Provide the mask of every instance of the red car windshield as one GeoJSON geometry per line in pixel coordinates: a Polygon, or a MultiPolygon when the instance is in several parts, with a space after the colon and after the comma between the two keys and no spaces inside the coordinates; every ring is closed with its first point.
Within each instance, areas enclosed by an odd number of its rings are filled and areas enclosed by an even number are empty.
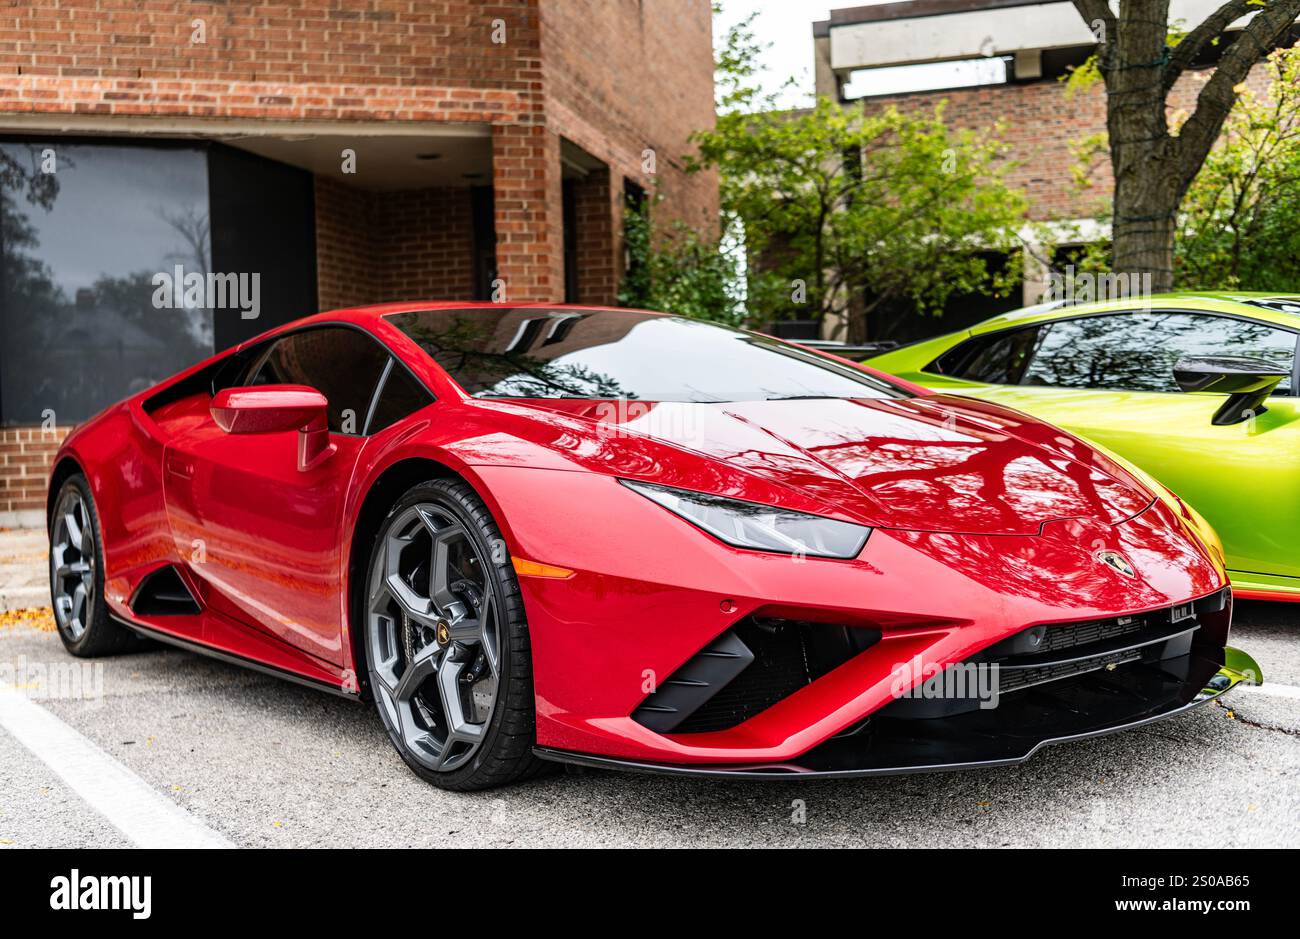
{"type": "Polygon", "coordinates": [[[386,319],[415,341],[470,394],[476,397],[544,398],[627,398],[647,401],[710,402],[812,398],[874,398],[907,397],[909,393],[850,365],[757,334],[679,317],[623,310],[576,310],[502,307],[485,309],[445,309],[393,314],[386,319]]]}

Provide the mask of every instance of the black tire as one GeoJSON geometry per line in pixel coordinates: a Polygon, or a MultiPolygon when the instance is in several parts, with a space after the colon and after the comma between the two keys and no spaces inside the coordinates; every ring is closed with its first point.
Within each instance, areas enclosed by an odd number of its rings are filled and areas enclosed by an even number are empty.
{"type": "Polygon", "coordinates": [[[104,571],[101,529],[93,497],[85,476],[79,473],[66,478],[53,502],[49,518],[51,601],[59,635],[66,649],[74,656],[89,658],[119,654],[139,649],[140,641],[135,634],[111,619],[104,593],[104,571]],[[69,609],[77,584],[84,589],[87,598],[74,609],[69,609]],[[67,516],[71,514],[82,537],[78,540],[70,537],[67,516]],[[71,568],[82,573],[67,573],[71,568]]]}
{"type": "MultiPolygon", "coordinates": [[[[381,525],[370,553],[360,604],[370,686],[377,708],[394,747],[414,773],[435,786],[452,791],[477,791],[510,784],[538,774],[548,765],[534,757],[535,712],[529,635],[518,582],[499,530],[486,506],[469,485],[459,479],[438,479],[413,486],[396,503],[381,525]],[[496,673],[490,714],[483,723],[459,722],[461,728],[475,727],[476,745],[453,739],[442,670],[447,668],[462,717],[482,706],[475,684],[461,689],[461,681],[480,668],[489,669],[488,648],[496,657],[496,673]],[[468,565],[483,587],[475,593],[473,576],[457,582],[464,592],[454,595],[463,611],[457,619],[434,601],[435,534],[439,540],[454,538],[459,573],[468,565]],[[416,622],[409,613],[414,604],[404,604],[386,588],[388,570],[396,570],[405,554],[430,557],[425,582],[427,613],[416,622]],[[410,658],[423,655],[437,663],[437,670],[423,678],[409,701],[398,700],[410,658]],[[493,622],[494,643],[486,638],[456,642],[443,627],[454,620],[461,624],[493,622]],[[471,744],[456,766],[447,754],[471,744]],[[428,553],[410,539],[429,537],[428,553]],[[464,693],[470,693],[472,701],[465,709],[464,693]],[[415,636],[429,637],[417,648],[415,636]],[[390,547],[400,560],[389,561],[390,547]],[[448,527],[434,530],[432,520],[448,527]],[[447,765],[435,767],[441,757],[447,765]]],[[[413,585],[422,582],[418,566],[404,576],[413,585]]]]}

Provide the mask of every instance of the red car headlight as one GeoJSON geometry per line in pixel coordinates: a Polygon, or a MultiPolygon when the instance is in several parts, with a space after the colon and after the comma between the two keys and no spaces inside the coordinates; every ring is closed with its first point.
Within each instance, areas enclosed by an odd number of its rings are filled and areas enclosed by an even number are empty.
{"type": "Polygon", "coordinates": [[[851,523],[703,493],[620,479],[622,484],[660,505],[721,541],[734,547],[765,552],[850,560],[861,552],[872,529],[851,523]]]}

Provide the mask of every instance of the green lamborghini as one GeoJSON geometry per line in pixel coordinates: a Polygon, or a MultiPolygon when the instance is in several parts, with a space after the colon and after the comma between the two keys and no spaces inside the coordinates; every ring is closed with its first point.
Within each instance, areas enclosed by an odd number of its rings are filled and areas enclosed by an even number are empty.
{"type": "Polygon", "coordinates": [[[1100,444],[1137,465],[1183,498],[1218,530],[1236,595],[1247,598],[1300,601],[1300,362],[1296,343],[1300,330],[1300,295],[1200,293],[1077,305],[1045,304],[1000,315],[972,328],[900,348],[867,360],[865,364],[937,391],[972,396],[1017,408],[1100,444]]]}

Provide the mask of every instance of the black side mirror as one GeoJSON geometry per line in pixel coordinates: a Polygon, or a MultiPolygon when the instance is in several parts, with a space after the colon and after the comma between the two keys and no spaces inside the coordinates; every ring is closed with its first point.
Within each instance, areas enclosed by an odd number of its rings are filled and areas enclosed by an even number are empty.
{"type": "Polygon", "coordinates": [[[1174,377],[1182,391],[1225,394],[1229,396],[1212,418],[1212,424],[1220,426],[1239,423],[1265,411],[1264,402],[1290,373],[1282,367],[1258,358],[1230,356],[1186,356],[1179,359],[1174,366],[1174,377]]]}

